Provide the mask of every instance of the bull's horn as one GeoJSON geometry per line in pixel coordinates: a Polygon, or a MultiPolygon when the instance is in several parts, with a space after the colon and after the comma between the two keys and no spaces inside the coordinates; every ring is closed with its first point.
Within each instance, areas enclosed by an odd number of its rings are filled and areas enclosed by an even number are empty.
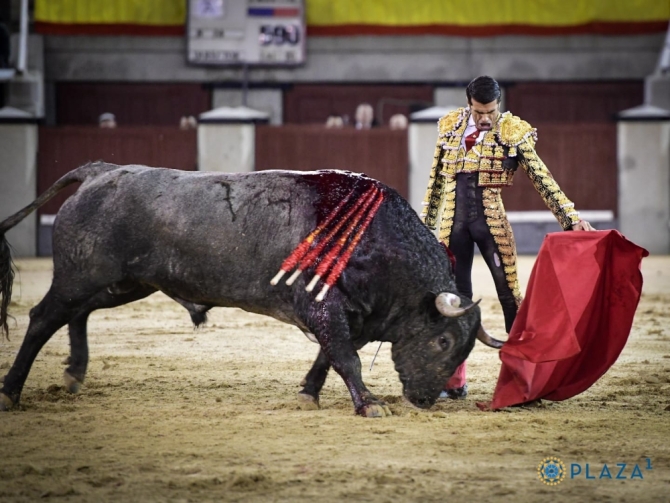
{"type": "Polygon", "coordinates": [[[478,305],[481,299],[464,308],[460,307],[461,300],[459,296],[451,293],[440,293],[435,300],[436,307],[440,313],[446,317],[452,318],[459,317],[465,314],[473,308],[478,305]]]}
{"type": "Polygon", "coordinates": [[[504,342],[494,338],[489,334],[487,332],[481,324],[480,325],[477,334],[477,339],[486,345],[493,348],[500,349],[504,344],[504,342]]]}

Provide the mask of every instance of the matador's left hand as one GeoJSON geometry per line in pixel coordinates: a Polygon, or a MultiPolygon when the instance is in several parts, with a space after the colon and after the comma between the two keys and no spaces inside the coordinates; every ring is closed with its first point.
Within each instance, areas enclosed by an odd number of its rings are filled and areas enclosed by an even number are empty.
{"type": "Polygon", "coordinates": [[[580,220],[579,222],[573,225],[572,226],[572,230],[575,231],[595,231],[596,229],[592,227],[590,223],[589,222],[584,220],[580,220]]]}

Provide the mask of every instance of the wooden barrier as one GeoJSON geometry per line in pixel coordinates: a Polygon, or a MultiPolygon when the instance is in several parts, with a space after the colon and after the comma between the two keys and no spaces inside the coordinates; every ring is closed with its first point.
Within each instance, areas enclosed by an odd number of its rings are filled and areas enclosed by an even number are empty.
{"type": "Polygon", "coordinates": [[[328,129],[320,125],[286,125],[281,127],[261,126],[256,127],[255,154],[255,170],[284,169],[306,171],[324,169],[337,169],[363,173],[384,183],[395,189],[404,197],[408,197],[408,151],[407,132],[403,130],[391,130],[387,128],[376,128],[368,130],[357,130],[353,128],[328,129]]]}
{"type": "MultiPolygon", "coordinates": [[[[39,131],[38,174],[38,193],[41,193],[67,172],[90,161],[100,160],[117,164],[138,164],[187,170],[195,170],[197,159],[197,132],[193,130],[182,131],[175,127],[122,127],[115,129],[102,129],[95,127],[73,127],[41,127],[39,131]]],[[[56,214],[62,203],[76,190],[76,185],[65,189],[40,209],[40,214],[56,214]]]]}
{"type": "MultiPolygon", "coordinates": [[[[578,210],[612,210],[616,215],[617,205],[617,190],[616,125],[612,123],[596,123],[594,124],[532,124],[538,131],[537,152],[567,196],[574,202],[578,210]]],[[[530,211],[547,209],[542,200],[536,193],[525,173],[519,171],[514,178],[514,185],[503,189],[503,200],[507,211],[530,211]]]]}
{"type": "MultiPolygon", "coordinates": [[[[311,125],[286,125],[281,127],[258,126],[256,130],[255,151],[255,170],[280,169],[302,170],[338,169],[364,173],[383,182],[397,190],[405,198],[408,194],[408,151],[407,132],[380,128],[368,130],[334,129],[311,125]]],[[[39,131],[38,175],[38,193],[42,192],[68,171],[89,161],[101,160],[119,164],[142,164],[189,170],[196,169],[197,147],[196,132],[164,127],[123,127],[116,129],[101,129],[94,127],[41,127],[39,131]]],[[[536,124],[539,133],[538,152],[564,191],[580,210],[617,210],[616,125],[599,123],[595,124],[536,124]]],[[[518,172],[514,179],[514,187],[504,188],[504,202],[508,211],[526,211],[547,209],[523,172],[518,172]]],[[[69,187],[42,208],[41,213],[53,214],[75,189],[69,187]]]]}

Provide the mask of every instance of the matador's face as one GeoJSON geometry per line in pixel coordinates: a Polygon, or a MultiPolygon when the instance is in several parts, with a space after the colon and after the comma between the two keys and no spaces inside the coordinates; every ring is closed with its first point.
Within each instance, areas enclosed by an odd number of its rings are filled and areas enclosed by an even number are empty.
{"type": "Polygon", "coordinates": [[[500,114],[500,105],[498,101],[494,101],[484,104],[477,101],[473,98],[470,103],[471,112],[476,126],[479,130],[486,131],[491,130],[493,126],[496,122],[500,114]]]}

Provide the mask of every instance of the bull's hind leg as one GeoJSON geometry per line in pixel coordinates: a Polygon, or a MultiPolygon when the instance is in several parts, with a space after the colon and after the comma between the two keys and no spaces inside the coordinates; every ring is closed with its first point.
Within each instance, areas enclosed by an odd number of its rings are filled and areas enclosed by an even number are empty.
{"type": "Polygon", "coordinates": [[[38,353],[54,333],[70,321],[82,304],[82,300],[56,295],[52,284],[52,287],[41,302],[30,311],[30,323],[25,337],[13,365],[5,377],[2,389],[0,389],[0,410],[6,410],[19,403],[21,392],[33,363],[38,353]]]}
{"type": "Polygon", "coordinates": [[[87,323],[89,315],[95,310],[113,308],[145,298],[155,292],[156,288],[137,284],[135,287],[121,293],[112,293],[114,290],[104,290],[95,295],[84,304],[69,323],[70,355],[67,361],[68,365],[64,372],[64,380],[66,388],[72,393],[77,393],[84,381],[89,360],[87,336],[87,323]]]}
{"type": "Polygon", "coordinates": [[[372,394],[363,383],[361,369],[361,363],[355,347],[350,337],[349,326],[345,315],[337,306],[343,304],[334,299],[337,291],[331,291],[331,302],[324,302],[313,306],[313,310],[310,314],[311,322],[307,324],[318,340],[328,360],[336,372],[341,376],[350,392],[354,405],[357,414],[368,417],[381,417],[393,415],[387,405],[372,394]]]}
{"type": "Polygon", "coordinates": [[[314,410],[319,408],[319,394],[324,384],[331,365],[325,352],[321,348],[313,365],[301,384],[303,388],[298,394],[299,407],[304,410],[314,410]]]}

